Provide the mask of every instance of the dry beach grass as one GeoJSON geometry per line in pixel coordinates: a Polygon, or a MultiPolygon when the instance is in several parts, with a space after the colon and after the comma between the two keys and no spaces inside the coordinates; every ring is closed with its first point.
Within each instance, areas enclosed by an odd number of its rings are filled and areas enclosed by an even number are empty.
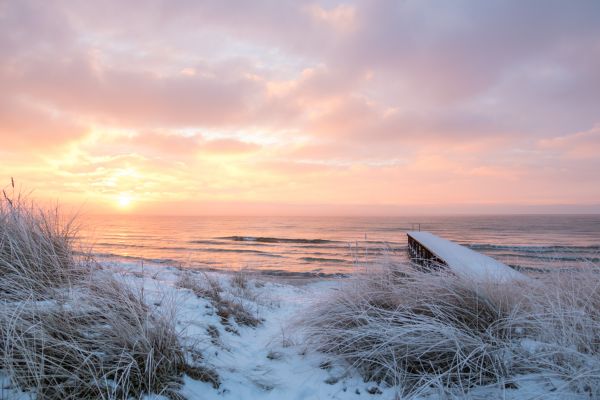
{"type": "Polygon", "coordinates": [[[5,193],[0,205],[0,297],[0,367],[20,388],[45,399],[123,399],[140,396],[144,393],[158,393],[175,396],[179,378],[185,366],[183,354],[171,315],[153,313],[144,302],[142,293],[137,292],[118,281],[109,273],[102,273],[89,257],[74,253],[75,231],[72,221],[61,221],[59,213],[42,211],[19,196],[10,196],[5,193]]]}
{"type": "Polygon", "coordinates": [[[226,291],[216,278],[204,273],[199,276],[191,273],[182,272],[176,286],[190,290],[198,297],[209,299],[215,309],[217,314],[221,319],[221,323],[226,326],[230,326],[230,318],[234,320],[238,325],[254,327],[260,325],[261,321],[244,301],[244,297],[248,297],[250,291],[248,281],[243,272],[239,271],[234,274],[230,280],[232,286],[226,291]],[[242,292],[240,293],[232,293],[232,288],[242,292]]]}
{"type": "Polygon", "coordinates": [[[553,391],[577,392],[594,397],[600,396],[600,304],[599,276],[596,270],[545,274],[532,282],[508,283],[476,283],[442,271],[425,273],[406,266],[390,266],[363,274],[358,274],[330,297],[320,300],[301,323],[305,328],[308,342],[315,348],[329,354],[334,359],[342,359],[359,370],[365,379],[381,381],[400,387],[405,395],[412,396],[428,392],[433,388],[463,395],[476,386],[499,385],[508,388],[517,387],[533,376],[560,383],[553,391]]]}

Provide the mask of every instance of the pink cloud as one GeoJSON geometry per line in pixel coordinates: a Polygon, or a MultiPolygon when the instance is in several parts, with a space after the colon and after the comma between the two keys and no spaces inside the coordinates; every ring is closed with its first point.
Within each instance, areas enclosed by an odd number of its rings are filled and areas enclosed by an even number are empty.
{"type": "Polygon", "coordinates": [[[36,60],[30,63],[16,76],[10,76],[6,79],[14,79],[18,82],[17,93],[36,98],[40,102],[53,105],[67,111],[102,121],[128,126],[210,126],[234,123],[242,117],[250,103],[255,91],[262,90],[255,83],[242,77],[237,77],[214,79],[202,76],[176,76],[162,77],[152,73],[143,71],[136,72],[111,68],[96,72],[88,59],[76,58],[53,63],[47,60],[36,60]]]}
{"type": "Polygon", "coordinates": [[[589,158],[598,159],[600,152],[600,125],[598,125],[587,131],[579,132],[549,139],[544,139],[540,141],[540,148],[545,149],[554,150],[566,155],[568,157],[576,159],[591,159],[589,158]]]}
{"type": "Polygon", "coordinates": [[[205,140],[202,145],[200,149],[209,153],[220,154],[235,154],[251,152],[259,149],[261,147],[259,145],[234,139],[217,139],[213,140],[205,140]]]}
{"type": "Polygon", "coordinates": [[[143,7],[134,2],[34,2],[26,1],[0,3],[0,136],[5,144],[1,172],[26,171],[36,183],[44,183],[43,173],[66,179],[69,190],[81,189],[80,178],[96,190],[126,170],[136,171],[145,178],[131,184],[150,198],[161,197],[169,176],[176,176],[182,196],[197,197],[189,188],[206,187],[218,198],[270,199],[315,202],[315,192],[327,202],[382,203],[427,201],[441,191],[450,191],[448,202],[587,201],[599,195],[598,158],[599,151],[600,49],[598,45],[600,8],[593,2],[582,3],[497,1],[444,4],[360,0],[341,2],[255,1],[251,6],[241,1],[151,1],[143,7]],[[18,161],[46,149],[45,163],[32,167],[18,161]],[[420,194],[400,190],[427,181],[420,194]],[[230,162],[225,168],[217,159],[226,157],[230,162]],[[215,171],[198,176],[195,171],[215,171]]]}
{"type": "Polygon", "coordinates": [[[60,146],[68,142],[77,140],[86,134],[86,127],[73,120],[72,116],[54,112],[16,98],[3,98],[0,93],[0,138],[4,144],[4,150],[42,149],[50,147],[60,146]]]}

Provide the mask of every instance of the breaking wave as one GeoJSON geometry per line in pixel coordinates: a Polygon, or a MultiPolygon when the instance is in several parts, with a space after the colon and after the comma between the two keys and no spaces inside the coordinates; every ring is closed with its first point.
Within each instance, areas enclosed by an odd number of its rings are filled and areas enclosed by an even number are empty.
{"type": "Polygon", "coordinates": [[[274,243],[295,243],[316,244],[339,243],[341,242],[337,241],[321,239],[313,239],[291,238],[262,237],[244,236],[229,236],[225,237],[220,237],[216,239],[244,242],[274,243]]]}

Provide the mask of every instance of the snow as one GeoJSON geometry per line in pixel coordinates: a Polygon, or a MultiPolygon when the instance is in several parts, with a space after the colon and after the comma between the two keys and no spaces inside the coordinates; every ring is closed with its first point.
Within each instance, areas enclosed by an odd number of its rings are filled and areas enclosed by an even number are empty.
{"type": "Polygon", "coordinates": [[[12,385],[10,378],[4,371],[0,369],[0,399],[15,400],[32,400],[32,396],[20,390],[12,385]]]}
{"type": "Polygon", "coordinates": [[[453,242],[424,231],[412,231],[407,233],[430,251],[445,261],[452,272],[464,278],[471,279],[480,282],[493,281],[498,282],[523,281],[530,280],[526,276],[504,264],[490,257],[453,242]]]}
{"type": "MultiPolygon", "coordinates": [[[[178,288],[176,284],[180,271],[173,268],[145,265],[142,273],[139,265],[116,263],[111,266],[129,283],[136,286],[142,285],[149,304],[173,304],[177,311],[178,326],[183,332],[188,343],[193,344],[201,351],[203,364],[219,372],[222,383],[218,389],[214,389],[211,384],[194,380],[186,376],[181,393],[189,400],[234,399],[312,400],[325,399],[393,399],[398,389],[373,382],[366,382],[346,365],[334,365],[326,370],[319,367],[328,360],[325,355],[308,350],[302,343],[297,323],[303,312],[318,297],[340,286],[341,280],[325,280],[299,285],[285,284],[270,280],[252,279],[250,287],[256,297],[251,300],[239,296],[250,308],[254,308],[264,322],[256,328],[240,326],[232,322],[239,335],[225,330],[209,301],[198,297],[189,290],[178,288]],[[207,332],[209,325],[219,329],[219,344],[215,346],[207,332]],[[381,394],[372,395],[366,392],[376,386],[381,394]]],[[[225,273],[207,272],[213,278],[217,278],[227,293],[235,297],[239,289],[230,285],[230,275],[225,273]]]]}
{"type": "MultiPolygon", "coordinates": [[[[177,268],[158,265],[113,262],[103,266],[121,280],[138,289],[143,289],[146,302],[158,312],[175,311],[178,329],[182,332],[185,347],[201,351],[201,364],[218,372],[221,382],[219,387],[184,376],[184,383],[180,393],[190,400],[251,400],[255,399],[288,400],[333,400],[388,399],[401,398],[401,388],[364,381],[350,365],[331,363],[331,359],[304,346],[301,333],[300,318],[313,302],[344,284],[344,278],[314,281],[303,284],[287,284],[260,276],[251,277],[249,286],[252,296],[232,285],[230,273],[205,272],[213,279],[218,279],[227,295],[235,297],[253,310],[264,322],[256,328],[241,326],[231,321],[235,331],[225,329],[209,300],[196,296],[191,290],[179,288],[176,284],[183,272],[177,268]],[[218,340],[208,334],[210,326],[218,328],[218,340]],[[322,368],[328,362],[328,368],[322,368]]],[[[515,389],[507,389],[502,385],[473,388],[472,398],[501,398],[505,399],[564,398],[564,390],[555,396],[552,392],[559,383],[549,383],[545,377],[531,376],[530,382],[515,389]]],[[[30,399],[29,395],[17,390],[0,369],[0,399],[30,399]]],[[[432,388],[432,393],[423,393],[418,399],[437,400],[448,397],[432,388]]],[[[143,400],[164,400],[165,396],[147,395],[143,400]]],[[[523,342],[523,346],[535,352],[537,344],[523,342]]],[[[443,243],[447,250],[453,250],[455,246],[448,246],[446,241],[435,240],[435,244],[443,243]]],[[[191,272],[201,279],[204,272],[191,272]]],[[[572,399],[585,398],[572,395],[572,399]]]]}

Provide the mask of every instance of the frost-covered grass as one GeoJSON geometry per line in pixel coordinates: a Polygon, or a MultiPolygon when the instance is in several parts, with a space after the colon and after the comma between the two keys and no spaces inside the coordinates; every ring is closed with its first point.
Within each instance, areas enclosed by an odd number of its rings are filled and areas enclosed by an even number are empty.
{"type": "Polygon", "coordinates": [[[63,221],[57,209],[51,210],[40,209],[18,195],[9,196],[4,190],[0,202],[0,273],[2,277],[0,281],[0,291],[3,299],[23,296],[27,297],[45,292],[52,288],[71,285],[89,275],[92,264],[86,257],[74,257],[74,245],[77,229],[73,219],[63,221]]]}
{"type": "Polygon", "coordinates": [[[107,274],[98,274],[76,288],[66,289],[55,296],[50,295],[42,299],[4,303],[0,312],[2,351],[1,365],[20,388],[32,391],[44,399],[81,399],[90,398],[123,399],[148,393],[168,394],[178,389],[178,377],[182,374],[185,364],[177,333],[169,316],[151,312],[140,295],[107,274]]]}
{"type": "Polygon", "coordinates": [[[185,366],[183,353],[171,314],[153,312],[144,301],[143,294],[124,284],[109,273],[104,272],[89,258],[74,251],[75,232],[73,222],[61,220],[58,212],[48,212],[37,208],[25,199],[5,194],[0,203],[0,368],[18,390],[41,399],[122,399],[141,396],[145,393],[174,394],[185,366]]]}
{"type": "Polygon", "coordinates": [[[420,272],[408,266],[391,266],[355,276],[339,289],[315,304],[302,320],[308,342],[313,348],[328,354],[334,359],[342,359],[358,370],[365,379],[380,381],[399,388],[405,396],[424,395],[436,390],[461,396],[482,387],[520,388],[535,376],[548,382],[555,382],[557,386],[547,389],[557,395],[577,394],[595,397],[600,396],[600,276],[596,270],[565,273],[545,274],[529,282],[476,282],[444,272],[420,272]]]}
{"type": "Polygon", "coordinates": [[[234,274],[230,281],[231,286],[226,291],[218,279],[205,273],[200,273],[182,272],[177,282],[177,286],[190,290],[199,297],[209,299],[216,310],[217,315],[221,318],[221,324],[229,326],[232,318],[237,324],[247,326],[256,327],[262,322],[251,308],[251,303],[244,301],[243,296],[232,294],[234,289],[241,294],[245,294],[249,292],[248,282],[244,275],[240,272],[234,274]]]}

